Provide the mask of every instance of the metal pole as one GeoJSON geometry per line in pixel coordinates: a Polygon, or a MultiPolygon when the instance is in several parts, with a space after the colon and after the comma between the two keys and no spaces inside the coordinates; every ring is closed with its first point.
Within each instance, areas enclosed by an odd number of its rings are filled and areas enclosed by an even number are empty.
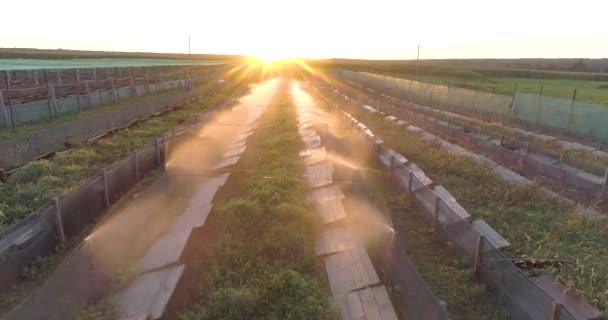
{"type": "Polygon", "coordinates": [[[10,90],[10,83],[8,71],[5,70],[4,73],[5,83],[7,90],[7,100],[11,121],[11,126],[13,131],[15,131],[15,126],[16,128],[14,113],[12,105],[10,90]]]}
{"type": "Polygon", "coordinates": [[[62,217],[61,209],[59,199],[60,198],[56,197],[53,200],[54,205],[55,209],[55,220],[61,246],[64,246],[66,242],[63,224],[62,217]]]}
{"type": "Polygon", "coordinates": [[[476,279],[479,280],[481,275],[481,262],[482,254],[484,247],[484,243],[485,237],[481,235],[479,235],[475,252],[473,268],[473,272],[476,279]]]}
{"type": "Polygon", "coordinates": [[[49,93],[50,91],[48,79],[48,72],[45,68],[43,71],[45,83],[47,90],[47,98],[48,106],[49,118],[52,119],[53,117],[52,109],[51,100],[49,93]]]}
{"type": "Polygon", "coordinates": [[[576,97],[577,93],[577,89],[575,88],[573,92],[570,109],[569,115],[568,124],[567,130],[570,131],[573,120],[573,113],[575,105],[576,97]]]}
{"type": "Polygon", "coordinates": [[[540,111],[542,102],[543,88],[543,84],[542,86],[541,84],[540,89],[538,96],[537,103],[536,118],[535,123],[538,124],[540,119],[540,111]]]}

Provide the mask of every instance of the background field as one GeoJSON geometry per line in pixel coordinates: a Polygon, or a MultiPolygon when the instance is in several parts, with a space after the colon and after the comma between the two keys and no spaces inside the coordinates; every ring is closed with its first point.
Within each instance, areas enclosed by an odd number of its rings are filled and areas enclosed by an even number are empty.
{"type": "Polygon", "coordinates": [[[512,95],[516,82],[518,92],[533,93],[538,93],[543,85],[543,95],[572,99],[573,89],[577,88],[577,101],[581,101],[608,104],[608,68],[608,59],[518,59],[504,60],[498,59],[476,60],[435,60],[407,61],[383,61],[332,59],[310,61],[313,65],[379,73],[387,73],[393,76],[426,82],[448,84],[452,86],[508,95],[512,95]],[[539,65],[521,61],[538,60],[544,63],[539,65]],[[591,70],[602,72],[587,72],[591,70]],[[521,68],[528,65],[528,69],[521,68]]]}

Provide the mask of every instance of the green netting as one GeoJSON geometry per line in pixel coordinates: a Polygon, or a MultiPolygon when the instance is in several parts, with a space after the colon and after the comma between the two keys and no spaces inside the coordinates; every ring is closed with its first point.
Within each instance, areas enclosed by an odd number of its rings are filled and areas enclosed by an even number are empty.
{"type": "Polygon", "coordinates": [[[339,72],[348,79],[357,80],[378,91],[390,92],[398,96],[404,96],[413,101],[422,104],[441,107],[456,112],[462,112],[481,117],[493,116],[497,119],[503,116],[507,119],[519,120],[531,124],[536,124],[580,135],[585,135],[600,139],[608,139],[608,106],[600,104],[578,101],[573,102],[569,99],[536,94],[518,92],[513,96],[503,95],[455,87],[439,84],[433,84],[369,73],[340,70],[339,72]]]}

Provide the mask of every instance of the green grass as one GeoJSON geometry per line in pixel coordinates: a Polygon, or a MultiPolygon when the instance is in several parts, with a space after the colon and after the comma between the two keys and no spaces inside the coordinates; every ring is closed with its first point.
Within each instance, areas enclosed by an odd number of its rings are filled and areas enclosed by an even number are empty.
{"type": "Polygon", "coordinates": [[[420,136],[394,124],[387,123],[381,116],[363,111],[358,105],[348,104],[343,100],[336,102],[359,120],[367,125],[391,147],[419,165],[434,181],[445,186],[468,211],[475,218],[483,218],[513,244],[507,252],[511,257],[564,259],[568,262],[564,268],[549,268],[533,271],[552,274],[565,284],[572,292],[584,295],[589,301],[603,311],[608,311],[608,293],[605,289],[605,285],[608,281],[608,221],[593,221],[582,217],[577,213],[564,208],[542,196],[535,186],[514,186],[506,183],[488,167],[480,165],[465,157],[449,153],[435,142],[423,140],[420,136]]]}
{"type": "Polygon", "coordinates": [[[214,201],[216,204],[205,227],[218,233],[213,240],[202,243],[197,252],[203,252],[203,256],[194,259],[188,264],[194,277],[190,283],[194,292],[189,297],[190,303],[174,312],[183,320],[225,319],[336,319],[335,309],[329,297],[319,262],[314,255],[313,244],[318,227],[304,197],[306,186],[300,173],[303,169],[299,154],[302,143],[297,131],[295,109],[286,92],[286,84],[282,83],[279,92],[261,119],[257,131],[249,140],[247,150],[238,164],[239,169],[245,168],[249,173],[243,175],[233,174],[224,188],[226,193],[214,201]]]}
{"type": "Polygon", "coordinates": [[[0,230],[23,217],[53,198],[75,187],[104,167],[128,156],[130,152],[144,146],[179,123],[201,112],[232,94],[240,92],[243,87],[238,85],[225,87],[216,95],[204,98],[181,109],[150,120],[138,126],[120,132],[93,145],[83,145],[71,152],[58,155],[49,160],[41,160],[31,162],[8,178],[4,184],[0,184],[0,230]]]}
{"type": "Polygon", "coordinates": [[[123,99],[119,102],[102,105],[87,109],[81,112],[73,112],[63,113],[52,119],[46,118],[17,125],[14,132],[11,128],[0,128],[0,141],[9,140],[19,138],[37,131],[59,126],[71,121],[82,119],[101,114],[113,112],[123,108],[127,108],[143,102],[151,102],[161,98],[167,97],[178,94],[184,89],[171,89],[132,99],[123,99]]]}

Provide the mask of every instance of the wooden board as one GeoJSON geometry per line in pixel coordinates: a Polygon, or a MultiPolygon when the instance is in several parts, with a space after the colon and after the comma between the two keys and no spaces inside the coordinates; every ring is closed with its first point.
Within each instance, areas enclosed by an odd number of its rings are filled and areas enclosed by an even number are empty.
{"type": "Polygon", "coordinates": [[[164,236],[156,240],[150,247],[143,258],[141,260],[139,266],[141,273],[146,272],[160,268],[178,261],[184,249],[192,231],[192,227],[185,226],[180,229],[173,230],[164,236]]]}
{"type": "Polygon", "coordinates": [[[322,161],[326,160],[326,149],[323,147],[319,147],[317,148],[307,149],[303,151],[300,152],[300,157],[304,158],[304,161],[305,165],[310,165],[318,163],[322,161]]]}
{"type": "Polygon", "coordinates": [[[332,223],[346,218],[346,213],[341,199],[333,199],[315,203],[316,212],[319,217],[321,222],[324,224],[332,223]]]}
{"type": "Polygon", "coordinates": [[[321,139],[319,135],[317,134],[313,135],[303,137],[303,140],[306,146],[306,148],[310,149],[314,148],[321,147],[321,139]]]}
{"type": "Polygon", "coordinates": [[[442,186],[436,186],[434,189],[435,194],[439,197],[448,208],[462,219],[468,221],[471,216],[457,201],[449,192],[449,191],[442,186]]]}
{"type": "Polygon", "coordinates": [[[235,155],[237,156],[228,157],[224,158],[220,161],[211,167],[210,166],[210,170],[215,170],[225,168],[233,165],[237,163],[240,159],[241,155],[235,155]]]}
{"type": "Polygon", "coordinates": [[[398,318],[389,298],[386,288],[383,286],[376,286],[344,294],[336,297],[336,301],[340,307],[343,320],[397,320],[398,318]]]}
{"type": "Polygon", "coordinates": [[[157,319],[161,317],[172,294],[184,270],[184,264],[170,268],[144,274],[140,276],[136,279],[127,287],[111,297],[111,301],[116,305],[116,316],[114,319],[120,320],[135,319],[157,319]]]}
{"type": "Polygon", "coordinates": [[[354,248],[361,247],[360,241],[348,227],[339,225],[341,226],[329,226],[324,228],[316,242],[315,247],[315,255],[320,256],[335,253],[354,248]]]}
{"type": "Polygon", "coordinates": [[[228,151],[224,152],[223,156],[224,158],[228,158],[234,156],[241,155],[246,149],[246,145],[244,145],[242,146],[230,149],[228,151]]]}
{"type": "Polygon", "coordinates": [[[501,249],[512,245],[482,219],[477,219],[470,225],[482,235],[497,249],[501,249]]]}
{"type": "Polygon", "coordinates": [[[339,187],[335,185],[331,185],[323,187],[314,189],[308,193],[307,198],[310,201],[314,203],[318,203],[322,202],[336,199],[341,200],[345,198],[345,196],[339,187]]]}
{"type": "Polygon", "coordinates": [[[564,285],[555,280],[550,275],[544,275],[533,279],[534,283],[545,291],[550,296],[565,307],[574,317],[576,319],[588,319],[590,320],[601,319],[602,313],[589,304],[584,298],[568,294],[563,293],[567,291],[564,285]]]}
{"type": "Polygon", "coordinates": [[[304,177],[306,177],[310,186],[314,188],[319,187],[325,186],[333,183],[333,174],[334,170],[332,164],[326,161],[305,167],[304,177]]]}
{"type": "Polygon", "coordinates": [[[378,284],[380,280],[365,249],[361,247],[355,248],[328,255],[324,257],[325,266],[333,295],[343,294],[349,292],[359,289],[378,284]]]}

